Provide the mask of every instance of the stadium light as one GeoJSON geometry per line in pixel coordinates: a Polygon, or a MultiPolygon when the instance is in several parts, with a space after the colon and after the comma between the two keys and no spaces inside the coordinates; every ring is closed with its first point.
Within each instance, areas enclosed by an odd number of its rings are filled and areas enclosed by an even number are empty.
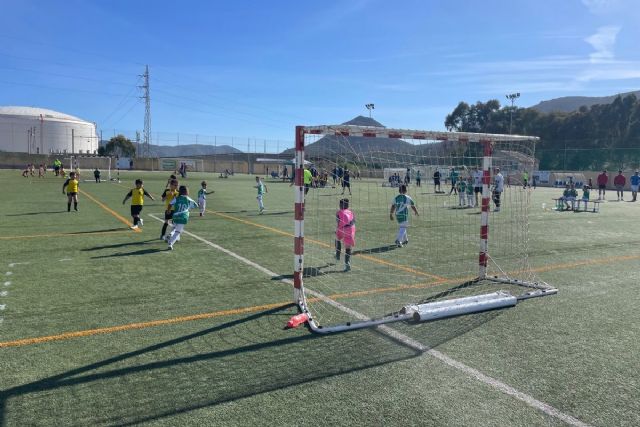
{"type": "Polygon", "coordinates": [[[365,104],[365,106],[368,110],[369,112],[369,116],[371,119],[371,111],[376,108],[375,107],[373,103],[368,103],[370,104],[365,104]]]}
{"type": "Polygon", "coordinates": [[[510,118],[509,134],[512,134],[512,118],[515,100],[520,97],[520,94],[521,93],[518,92],[514,93],[505,95],[507,96],[505,97],[511,101],[510,118]]]}

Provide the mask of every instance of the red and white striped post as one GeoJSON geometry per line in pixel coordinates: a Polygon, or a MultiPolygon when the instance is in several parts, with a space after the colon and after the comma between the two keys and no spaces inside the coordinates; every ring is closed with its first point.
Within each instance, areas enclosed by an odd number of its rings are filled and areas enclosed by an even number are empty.
{"type": "Polygon", "coordinates": [[[492,142],[489,140],[481,140],[480,142],[483,146],[483,164],[482,191],[481,214],[480,246],[479,261],[479,279],[483,279],[486,277],[488,260],[488,239],[489,223],[490,201],[490,185],[492,161],[492,142]]]}
{"type": "Polygon", "coordinates": [[[303,276],[304,262],[303,258],[304,252],[304,146],[305,130],[303,126],[296,126],[295,157],[295,169],[294,188],[295,194],[294,213],[294,222],[295,226],[294,235],[294,302],[297,303],[304,300],[303,287],[303,276]]]}

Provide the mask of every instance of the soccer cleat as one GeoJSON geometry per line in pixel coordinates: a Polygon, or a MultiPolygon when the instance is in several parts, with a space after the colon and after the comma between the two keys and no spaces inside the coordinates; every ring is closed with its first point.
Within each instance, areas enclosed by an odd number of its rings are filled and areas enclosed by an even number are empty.
{"type": "Polygon", "coordinates": [[[168,250],[173,250],[173,245],[171,244],[168,245],[168,250]]]}
{"type": "Polygon", "coordinates": [[[407,245],[409,243],[408,239],[402,242],[403,245],[407,245]]]}
{"type": "Polygon", "coordinates": [[[351,267],[350,263],[349,263],[345,264],[345,266],[344,271],[347,272],[351,271],[351,267]]]}
{"type": "Polygon", "coordinates": [[[139,228],[138,225],[134,225],[130,227],[130,229],[135,230],[139,228]]]}
{"type": "Polygon", "coordinates": [[[265,209],[266,208],[260,208],[259,210],[259,214],[263,214],[263,213],[265,209]]]}
{"type": "Polygon", "coordinates": [[[497,206],[494,210],[494,212],[499,212],[500,210],[499,206],[498,208],[497,206]]]}
{"type": "Polygon", "coordinates": [[[395,243],[397,246],[397,247],[401,247],[399,248],[403,247],[403,245],[399,240],[396,240],[395,243]]]}

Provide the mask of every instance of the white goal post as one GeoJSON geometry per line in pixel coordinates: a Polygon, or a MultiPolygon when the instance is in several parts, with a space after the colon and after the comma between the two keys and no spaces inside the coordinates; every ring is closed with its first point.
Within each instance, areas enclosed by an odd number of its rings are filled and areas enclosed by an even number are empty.
{"type": "Polygon", "coordinates": [[[534,153],[537,137],[513,135],[426,131],[341,125],[337,126],[296,126],[294,197],[294,301],[301,313],[296,319],[307,323],[313,332],[329,333],[369,327],[399,321],[420,322],[515,306],[519,301],[558,293],[556,288],[538,279],[528,263],[528,210],[531,189],[520,186],[493,188],[501,168],[504,175],[530,173],[537,168],[534,153]],[[354,216],[355,244],[336,240],[336,214],[345,197],[354,216]],[[332,181],[314,179],[305,189],[304,178],[305,160],[310,161],[319,177],[339,168],[358,171],[332,181]],[[397,197],[404,189],[385,185],[390,175],[407,170],[406,196],[397,197]],[[442,191],[435,191],[431,175],[436,171],[450,171],[450,176],[442,177],[442,191]],[[409,208],[409,201],[416,206],[417,217],[408,209],[409,219],[400,220],[400,209],[409,208]],[[421,171],[422,183],[415,181],[416,171],[421,171]]]}

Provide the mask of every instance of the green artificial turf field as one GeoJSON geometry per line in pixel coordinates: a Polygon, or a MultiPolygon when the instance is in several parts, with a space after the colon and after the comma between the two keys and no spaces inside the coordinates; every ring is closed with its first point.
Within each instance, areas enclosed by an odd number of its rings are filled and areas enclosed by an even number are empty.
{"type": "MultiPolygon", "coordinates": [[[[640,203],[604,202],[600,213],[558,212],[548,209],[560,191],[541,187],[531,192],[529,262],[539,278],[558,287],[559,294],[524,302],[512,309],[482,313],[423,324],[392,324],[391,330],[408,338],[400,341],[384,330],[370,329],[326,336],[314,335],[304,328],[282,330],[289,317],[297,313],[290,286],[280,279],[292,275],[293,191],[289,184],[267,180],[266,214],[258,215],[253,176],[240,175],[218,180],[217,174],[191,174],[186,181],[194,195],[202,178],[209,182],[208,212],[201,218],[193,213],[184,236],[171,252],[160,238],[162,202],[145,201],[142,231],[130,231],[129,203],[121,205],[135,178],[144,178],[145,188],[157,198],[166,185],[167,173],[121,172],[122,183],[81,183],[79,212],[67,212],[61,177],[22,178],[19,171],[1,170],[0,178],[6,187],[0,232],[0,424],[4,426],[39,425],[404,425],[487,425],[575,425],[632,426],[640,424],[640,378],[637,373],[640,329],[639,301],[640,257],[638,226],[640,203]],[[426,352],[406,343],[407,339],[432,350],[426,352]]],[[[372,287],[389,286],[389,264],[420,267],[420,245],[413,242],[404,249],[354,256],[354,273],[339,302],[365,312],[367,303],[355,297],[368,273],[372,287]]],[[[335,290],[334,278],[345,277],[336,262],[325,269],[332,274],[309,277],[307,284],[335,290]]],[[[316,209],[325,209],[330,223],[340,195],[328,188],[325,199],[315,197],[316,209]]],[[[376,233],[378,247],[392,242],[396,226],[385,217],[376,233]]],[[[321,255],[310,255],[308,266],[318,268],[321,255]]],[[[368,224],[367,209],[361,209],[359,226],[368,224]]],[[[410,231],[413,240],[423,239],[418,228],[410,231]]],[[[432,219],[420,217],[426,228],[432,219]]],[[[307,242],[309,253],[318,245],[307,242]]]]}

